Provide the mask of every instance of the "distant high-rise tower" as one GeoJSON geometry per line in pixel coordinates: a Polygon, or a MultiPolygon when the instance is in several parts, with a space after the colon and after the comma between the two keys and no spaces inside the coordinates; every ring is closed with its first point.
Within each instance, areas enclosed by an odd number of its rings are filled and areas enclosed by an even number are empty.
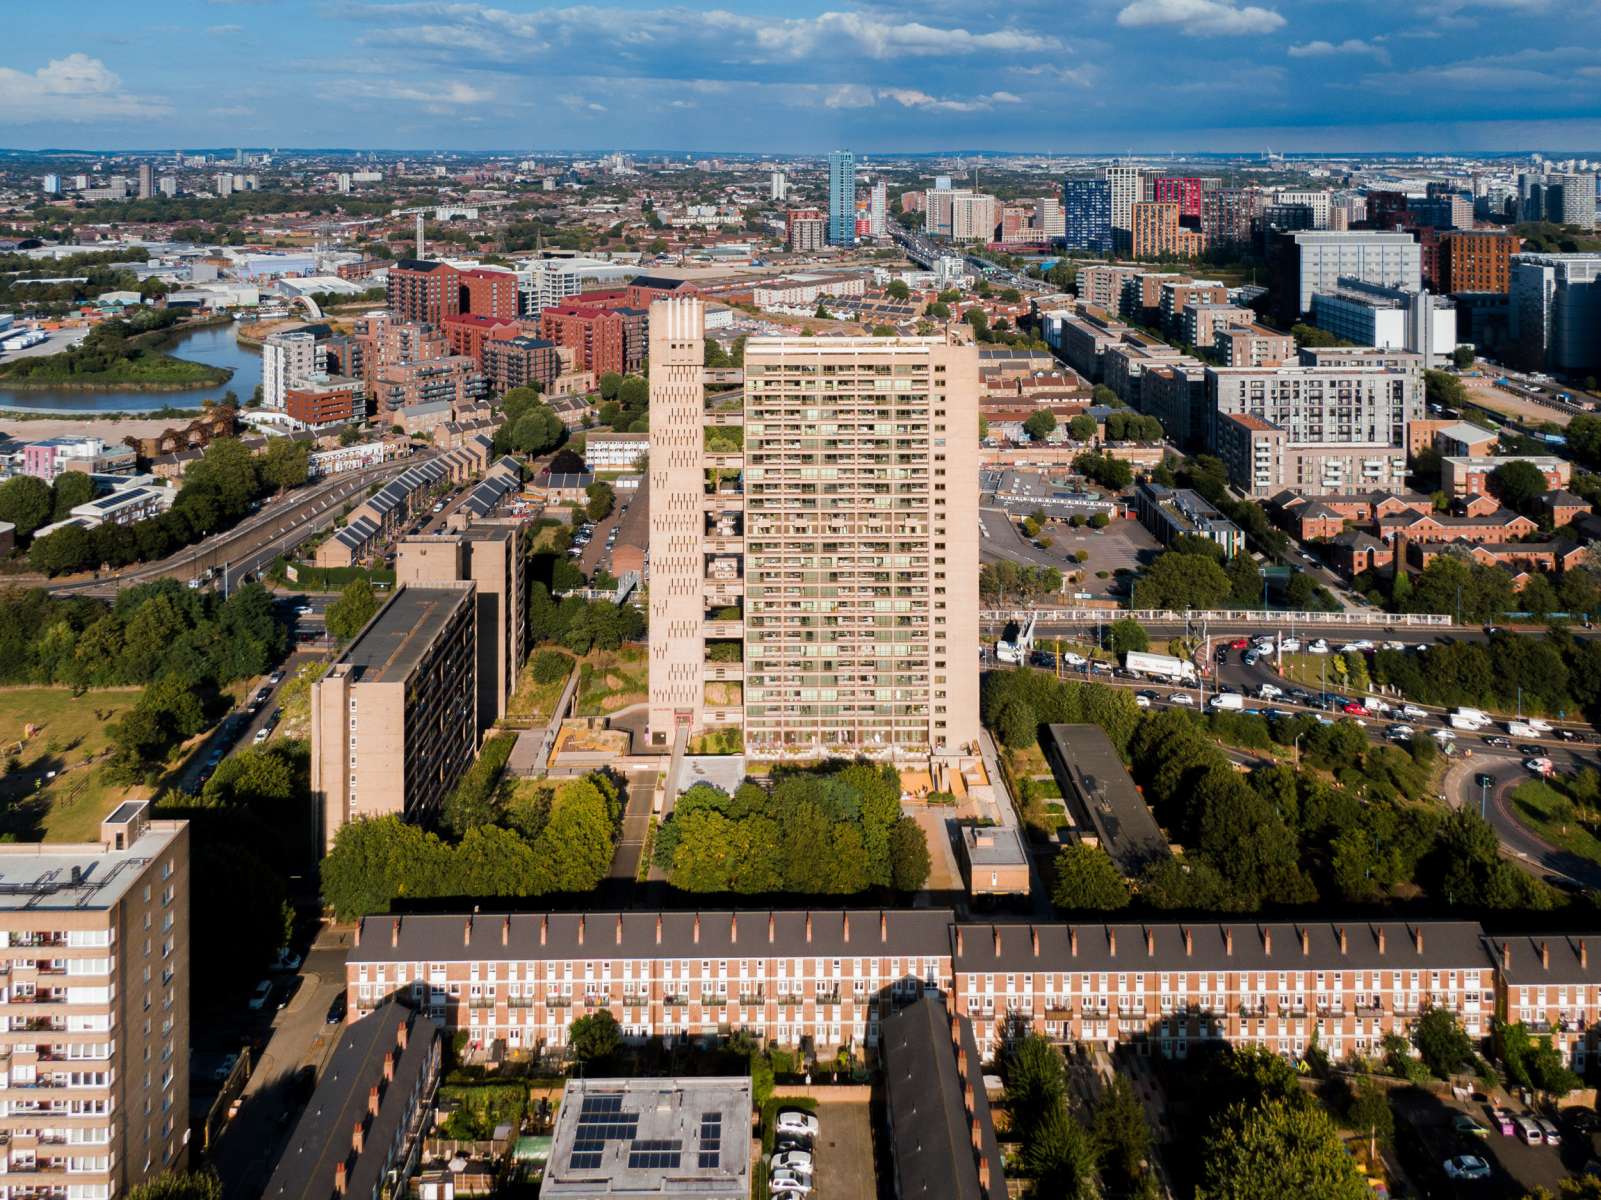
{"type": "Polygon", "coordinates": [[[1110,187],[1111,223],[1115,230],[1132,231],[1132,206],[1143,199],[1142,171],[1139,167],[1115,165],[1105,167],[1105,178],[1110,187]]]}
{"type": "Polygon", "coordinates": [[[829,224],[828,239],[831,244],[839,246],[854,246],[856,238],[855,164],[853,154],[848,151],[833,151],[828,156],[829,190],[829,224]]]}
{"type": "Polygon", "coordinates": [[[787,179],[784,172],[776,170],[770,174],[770,199],[776,201],[784,201],[787,197],[787,179]]]}
{"type": "Polygon", "coordinates": [[[138,198],[143,199],[149,199],[153,195],[154,187],[153,166],[149,162],[138,164],[138,198]]]}
{"type": "Polygon", "coordinates": [[[886,235],[888,208],[887,184],[883,181],[878,181],[873,185],[869,213],[869,235],[880,239],[886,235]]]}
{"type": "Polygon", "coordinates": [[[1083,249],[1109,254],[1113,248],[1111,209],[1112,186],[1106,180],[1070,179],[1063,182],[1064,238],[1066,248],[1083,249]]]}

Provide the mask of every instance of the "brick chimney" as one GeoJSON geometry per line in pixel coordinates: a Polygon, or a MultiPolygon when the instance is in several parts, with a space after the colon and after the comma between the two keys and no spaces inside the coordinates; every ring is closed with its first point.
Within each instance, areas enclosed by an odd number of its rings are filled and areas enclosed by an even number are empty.
{"type": "Polygon", "coordinates": [[[880,929],[881,943],[887,943],[887,912],[881,909],[880,918],[880,929]]]}
{"type": "Polygon", "coordinates": [[[1381,925],[1377,931],[1377,950],[1380,955],[1386,954],[1386,931],[1381,925]]]}
{"type": "Polygon", "coordinates": [[[658,912],[655,921],[655,944],[660,945],[662,941],[662,915],[658,912]]]}
{"type": "Polygon", "coordinates": [[[395,1057],[393,1051],[387,1051],[384,1056],[383,1063],[383,1078],[386,1083],[393,1083],[394,1073],[395,1057]]]}
{"type": "Polygon", "coordinates": [[[806,914],[805,923],[805,940],[809,945],[812,941],[812,915],[809,909],[806,914]]]}
{"type": "Polygon", "coordinates": [[[1115,928],[1108,928],[1107,932],[1108,940],[1109,953],[1111,957],[1116,957],[1117,953],[1117,938],[1115,928]]]}
{"type": "Polygon", "coordinates": [[[1422,955],[1424,948],[1424,935],[1421,926],[1414,927],[1414,937],[1415,953],[1422,955]]]}
{"type": "Polygon", "coordinates": [[[1578,948],[1579,954],[1579,964],[1581,969],[1587,969],[1588,965],[1587,943],[1581,935],[1578,948]]]}
{"type": "Polygon", "coordinates": [[[335,1193],[341,1196],[345,1195],[347,1190],[347,1171],[344,1163],[339,1163],[336,1167],[334,1185],[335,1193]]]}
{"type": "Polygon", "coordinates": [[[409,1024],[403,1021],[397,1028],[396,1039],[397,1047],[403,1051],[407,1048],[409,1033],[409,1024]]]}
{"type": "Polygon", "coordinates": [[[365,921],[365,918],[360,918],[355,928],[353,942],[355,947],[359,948],[361,945],[361,939],[365,921]]]}
{"type": "Polygon", "coordinates": [[[1193,931],[1187,927],[1184,930],[1184,944],[1186,957],[1192,956],[1193,952],[1193,931]]]}
{"type": "Polygon", "coordinates": [[[693,943],[698,945],[700,938],[701,922],[700,915],[698,912],[694,915],[692,936],[693,943]]]}
{"type": "Polygon", "coordinates": [[[1264,956],[1271,957],[1272,952],[1272,936],[1271,929],[1264,927],[1262,930],[1262,937],[1264,956]]]}
{"type": "Polygon", "coordinates": [[[730,944],[737,944],[738,924],[738,913],[730,913],[730,944]]]}
{"type": "Polygon", "coordinates": [[[770,910],[768,922],[768,940],[770,945],[775,943],[775,936],[776,918],[774,913],[770,910]]]}
{"type": "Polygon", "coordinates": [[[473,924],[473,918],[470,916],[465,919],[463,930],[463,947],[469,947],[471,943],[471,939],[473,924]]]}
{"type": "Polygon", "coordinates": [[[848,944],[850,941],[850,920],[849,911],[842,913],[842,935],[844,943],[848,944]]]}
{"type": "Polygon", "coordinates": [[[956,932],[956,954],[958,958],[962,956],[964,951],[963,947],[964,943],[963,928],[958,925],[956,932]]]}
{"type": "Polygon", "coordinates": [[[1503,942],[1501,949],[1502,970],[1510,969],[1511,965],[1511,948],[1509,942],[1503,942]]]}
{"type": "Polygon", "coordinates": [[[1549,950],[1549,944],[1542,940],[1540,949],[1541,957],[1542,969],[1549,970],[1550,961],[1549,950]]]}
{"type": "Polygon", "coordinates": [[[1154,957],[1155,944],[1154,931],[1147,926],[1146,933],[1146,947],[1148,957],[1154,957]]]}
{"type": "Polygon", "coordinates": [[[1348,950],[1347,930],[1342,926],[1338,930],[1339,944],[1339,950],[1342,955],[1346,954],[1348,950]]]}
{"type": "Polygon", "coordinates": [[[992,924],[993,951],[997,958],[1002,954],[1002,936],[999,926],[992,924]]]}
{"type": "Polygon", "coordinates": [[[1300,931],[1300,935],[1301,951],[1304,957],[1308,957],[1310,953],[1310,937],[1309,930],[1303,927],[1300,931]]]}
{"type": "Polygon", "coordinates": [[[400,932],[401,918],[397,916],[393,921],[391,925],[391,948],[398,947],[398,940],[400,932]]]}
{"type": "Polygon", "coordinates": [[[544,914],[541,918],[539,943],[542,947],[547,944],[548,924],[549,919],[548,914],[544,914]]]}
{"type": "Polygon", "coordinates": [[[1233,932],[1232,927],[1225,927],[1224,933],[1225,937],[1225,952],[1227,956],[1232,956],[1233,950],[1233,932]]]}
{"type": "Polygon", "coordinates": [[[1037,927],[1031,925],[1030,935],[1031,939],[1032,953],[1035,958],[1039,957],[1040,951],[1039,936],[1037,927]]]}
{"type": "Polygon", "coordinates": [[[353,1154],[359,1157],[363,1151],[364,1145],[364,1130],[363,1123],[358,1120],[353,1125],[351,1137],[351,1147],[353,1154]]]}
{"type": "Polygon", "coordinates": [[[577,944],[580,946],[584,945],[586,929],[586,915],[580,914],[578,919],[577,934],[577,944]]]}
{"type": "Polygon", "coordinates": [[[372,1085],[369,1090],[367,1102],[367,1113],[372,1116],[377,1116],[380,1106],[380,1088],[376,1085],[372,1085]]]}
{"type": "Polygon", "coordinates": [[[511,923],[509,913],[503,918],[501,933],[501,945],[504,947],[509,945],[509,935],[511,923]]]}

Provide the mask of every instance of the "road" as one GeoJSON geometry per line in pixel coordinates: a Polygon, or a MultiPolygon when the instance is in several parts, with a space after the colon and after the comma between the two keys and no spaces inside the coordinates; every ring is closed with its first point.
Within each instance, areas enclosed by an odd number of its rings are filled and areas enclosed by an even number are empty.
{"type": "Polygon", "coordinates": [[[110,595],[122,588],[159,578],[195,579],[211,568],[226,568],[229,581],[258,572],[279,555],[331,524],[347,504],[354,501],[375,483],[386,482],[426,456],[415,456],[366,470],[338,475],[267,501],[259,511],[233,527],[156,563],[129,567],[95,579],[53,584],[50,591],[57,595],[92,594],[110,595]]]}
{"type": "MultiPolygon", "coordinates": [[[[222,1180],[226,1197],[263,1196],[272,1168],[310,1093],[306,1068],[319,1072],[336,1044],[334,1040],[342,1026],[327,1022],[330,1008],[345,986],[345,965],[350,943],[349,931],[325,930],[305,959],[294,995],[272,1019],[272,1035],[242,1093],[238,1114],[225,1126],[210,1158],[222,1180]]],[[[282,996],[284,984],[280,983],[274,994],[274,1003],[282,996]]]]}
{"type": "MultiPolygon", "coordinates": [[[[1479,809],[1495,831],[1504,849],[1525,868],[1547,877],[1553,877],[1589,888],[1601,889],[1601,865],[1543,841],[1516,818],[1511,793],[1518,785],[1530,779],[1531,775],[1517,756],[1508,757],[1507,752],[1485,751],[1481,762],[1479,753],[1475,754],[1475,771],[1464,773],[1457,799],[1460,806],[1479,809]],[[1477,782],[1480,774],[1489,776],[1492,781],[1487,787],[1477,782]]],[[[1550,757],[1560,773],[1582,766],[1598,766],[1594,757],[1569,752],[1561,756],[1547,749],[1545,756],[1550,757]]]]}
{"type": "Polygon", "coordinates": [[[631,771],[627,775],[626,806],[622,821],[622,826],[605,886],[611,905],[626,907],[638,899],[636,881],[650,820],[652,799],[659,770],[651,768],[631,771]]]}

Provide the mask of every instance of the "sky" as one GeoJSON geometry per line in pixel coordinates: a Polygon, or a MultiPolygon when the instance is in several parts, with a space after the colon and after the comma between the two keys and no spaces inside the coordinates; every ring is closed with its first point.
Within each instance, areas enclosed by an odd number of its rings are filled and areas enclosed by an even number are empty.
{"type": "Polygon", "coordinates": [[[716,6],[454,0],[13,0],[6,8],[11,35],[0,50],[0,146],[15,148],[327,147],[482,150],[670,150],[810,154],[844,146],[866,154],[960,149],[1043,152],[1537,150],[1601,153],[1601,0],[892,0],[878,5],[829,0],[723,0],[716,6]]]}

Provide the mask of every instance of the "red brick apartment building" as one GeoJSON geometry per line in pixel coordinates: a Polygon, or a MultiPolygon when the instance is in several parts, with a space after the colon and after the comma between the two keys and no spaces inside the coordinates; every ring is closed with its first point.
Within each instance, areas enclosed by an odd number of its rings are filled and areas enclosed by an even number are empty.
{"type": "Polygon", "coordinates": [[[645,351],[646,317],[645,311],[629,308],[610,309],[572,302],[545,309],[541,314],[541,333],[545,339],[574,351],[574,370],[593,372],[597,377],[607,372],[623,373],[641,370],[645,351]]]}
{"type": "Polygon", "coordinates": [[[366,413],[365,388],[361,381],[349,380],[335,385],[322,387],[314,386],[287,389],[285,393],[285,413],[291,418],[313,428],[365,419],[366,413]]]}
{"type": "MultiPolygon", "coordinates": [[[[688,913],[421,915],[371,917],[362,922],[347,964],[349,1013],[356,1020],[394,993],[485,1050],[496,1044],[523,1051],[563,1045],[571,1020],[607,1007],[630,1036],[695,1037],[739,1030],[788,1046],[809,1038],[818,1049],[876,1044],[881,1020],[898,1005],[932,988],[945,993],[952,1012],[971,1017],[982,1054],[992,1054],[1009,1019],[1020,1019],[1053,1040],[1138,1045],[1143,1051],[1183,1057],[1196,1042],[1258,1044],[1287,1055],[1301,1055],[1314,1038],[1332,1056],[1376,1053],[1386,1033],[1404,1034],[1430,1005],[1452,1011],[1472,1038],[1488,1037],[1501,979],[1480,925],[1470,922],[1232,922],[1093,924],[956,922],[946,910],[813,910],[688,913]]],[[[1586,963],[1587,989],[1561,995],[1570,1022],[1596,1022],[1601,966],[1586,963]]]]}
{"type": "Polygon", "coordinates": [[[562,372],[561,354],[556,345],[547,339],[516,336],[508,339],[487,340],[483,343],[480,364],[492,394],[502,395],[513,388],[537,385],[546,391],[562,372]]]}
{"type": "Polygon", "coordinates": [[[1486,938],[1501,984],[1497,1000],[1497,1013],[1504,1021],[1521,1021],[1534,1036],[1551,1036],[1553,1044],[1577,1073],[1594,1066],[1601,1051],[1601,962],[1601,935],[1559,935],[1486,938]]]}
{"type": "Polygon", "coordinates": [[[460,311],[478,316],[506,320],[515,319],[518,313],[517,276],[509,271],[476,268],[458,271],[460,291],[460,311]]]}
{"type": "Polygon", "coordinates": [[[449,318],[466,312],[487,317],[515,318],[518,313],[516,276],[512,272],[477,268],[463,269],[440,261],[408,259],[399,261],[390,267],[387,288],[387,306],[392,313],[407,320],[439,325],[449,318]]]}
{"type": "Polygon", "coordinates": [[[465,313],[444,320],[442,326],[451,354],[469,357],[482,364],[484,345],[489,340],[514,338],[523,335],[524,329],[514,317],[496,317],[480,315],[476,313],[465,313]]]}

